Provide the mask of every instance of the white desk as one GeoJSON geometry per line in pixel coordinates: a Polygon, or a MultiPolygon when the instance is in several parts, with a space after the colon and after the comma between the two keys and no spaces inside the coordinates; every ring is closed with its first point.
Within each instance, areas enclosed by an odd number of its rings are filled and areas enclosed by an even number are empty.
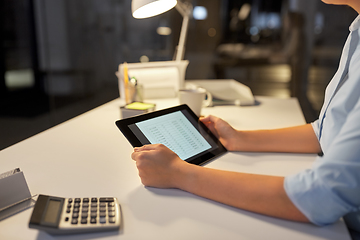
{"type": "MultiPolygon", "coordinates": [[[[179,239],[290,239],[350,239],[345,224],[341,221],[329,226],[320,228],[312,225],[293,222],[268,217],[234,208],[175,189],[164,189],[146,188],[141,184],[136,167],[130,156],[132,150],[131,146],[116,127],[114,123],[119,117],[120,100],[115,100],[28,139],[6,149],[0,152],[0,173],[18,167],[23,170],[32,194],[43,194],[70,197],[114,196],[118,198],[122,207],[124,224],[119,232],[113,232],[65,236],[66,239],[179,239]]],[[[261,102],[260,106],[247,107],[225,106],[204,109],[203,114],[213,114],[221,117],[237,128],[242,129],[275,128],[301,124],[305,122],[296,99],[276,99],[258,96],[257,100],[261,102]]],[[[273,175],[285,175],[293,173],[310,166],[316,155],[298,154],[256,153],[228,153],[205,166],[214,168],[273,175]]],[[[0,239],[55,239],[63,237],[54,237],[42,232],[27,228],[32,208],[0,222],[0,239]]],[[[158,109],[178,103],[174,100],[162,100],[156,101],[158,109]]]]}

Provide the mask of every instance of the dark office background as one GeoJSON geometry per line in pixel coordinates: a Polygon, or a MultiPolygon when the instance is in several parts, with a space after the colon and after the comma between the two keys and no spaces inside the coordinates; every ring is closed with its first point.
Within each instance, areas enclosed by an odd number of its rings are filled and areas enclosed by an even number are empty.
{"type": "MultiPolygon", "coordinates": [[[[1,4],[0,24],[1,28],[0,73],[0,150],[96,107],[119,96],[116,74],[119,63],[125,62],[138,62],[146,56],[151,61],[171,60],[178,41],[182,17],[175,9],[155,17],[142,20],[133,19],[131,15],[131,0],[0,0],[1,4]],[[170,35],[159,35],[157,31],[158,27],[168,27],[172,30],[170,35]]],[[[348,26],[358,14],[348,7],[327,5],[317,0],[192,0],[193,6],[204,6],[207,10],[207,18],[203,20],[191,19],[189,27],[185,56],[190,62],[185,79],[212,79],[219,78],[234,79],[251,87],[254,94],[284,98],[294,96],[299,98],[307,122],[314,120],[319,111],[323,100],[325,87],[336,70],[342,47],[348,33],[348,26]],[[250,59],[246,59],[240,54],[243,48],[255,53],[250,59]]]]}

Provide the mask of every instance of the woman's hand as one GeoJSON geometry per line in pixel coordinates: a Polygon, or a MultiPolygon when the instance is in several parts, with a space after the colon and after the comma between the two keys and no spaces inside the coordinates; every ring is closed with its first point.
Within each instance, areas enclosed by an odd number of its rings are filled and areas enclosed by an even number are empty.
{"type": "Polygon", "coordinates": [[[239,147],[239,146],[241,142],[241,138],[239,132],[236,130],[225,121],[220,118],[210,115],[208,116],[200,119],[211,131],[220,141],[225,147],[227,150],[232,151],[238,151],[242,150],[239,147]]]}
{"type": "Polygon", "coordinates": [[[180,159],[175,153],[165,146],[161,144],[152,144],[148,145],[145,145],[141,147],[134,148],[134,151],[131,156],[136,163],[142,183],[146,186],[156,187],[161,188],[178,188],[177,182],[181,181],[181,174],[186,173],[183,168],[190,164],[180,159]]]}

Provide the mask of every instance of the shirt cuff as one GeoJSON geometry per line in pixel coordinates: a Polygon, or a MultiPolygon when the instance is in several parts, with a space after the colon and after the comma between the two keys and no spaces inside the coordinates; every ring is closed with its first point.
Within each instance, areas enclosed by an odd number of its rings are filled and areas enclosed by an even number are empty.
{"type": "Polygon", "coordinates": [[[334,223],[346,213],[350,211],[350,207],[340,201],[341,200],[327,189],[325,184],[322,184],[320,179],[316,177],[316,173],[311,170],[305,170],[299,173],[285,177],[284,188],[288,196],[293,203],[308,219],[308,220],[317,225],[322,226],[334,223]]]}
{"type": "Polygon", "coordinates": [[[319,130],[320,132],[319,128],[320,130],[319,124],[319,120],[317,120],[313,122],[312,121],[311,125],[313,128],[315,135],[316,133],[317,139],[319,139],[319,130]]]}

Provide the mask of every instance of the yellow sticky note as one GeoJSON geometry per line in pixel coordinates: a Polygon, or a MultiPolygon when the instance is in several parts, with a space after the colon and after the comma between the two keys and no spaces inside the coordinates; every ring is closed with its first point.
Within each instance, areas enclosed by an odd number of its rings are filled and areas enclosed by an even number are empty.
{"type": "Polygon", "coordinates": [[[142,110],[146,110],[154,107],[156,105],[149,103],[134,102],[125,106],[126,109],[142,110]]]}

